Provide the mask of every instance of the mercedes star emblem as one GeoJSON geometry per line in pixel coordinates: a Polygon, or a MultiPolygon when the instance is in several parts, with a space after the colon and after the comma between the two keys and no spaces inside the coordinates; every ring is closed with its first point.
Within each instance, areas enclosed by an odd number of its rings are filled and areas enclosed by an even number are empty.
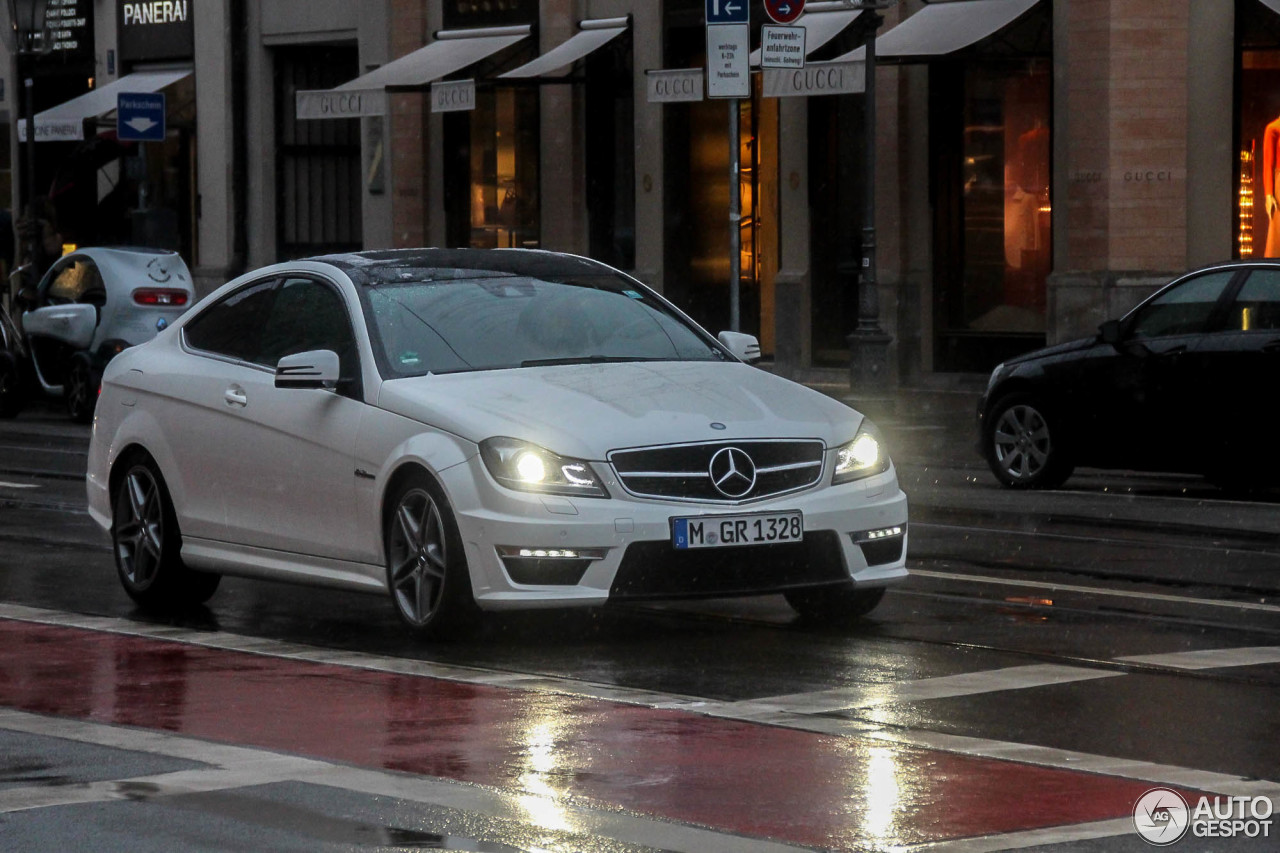
{"type": "Polygon", "coordinates": [[[756,482],[756,466],[748,454],[737,447],[720,448],[712,457],[709,466],[709,472],[714,488],[729,499],[738,499],[744,497],[752,491],[756,482]]]}

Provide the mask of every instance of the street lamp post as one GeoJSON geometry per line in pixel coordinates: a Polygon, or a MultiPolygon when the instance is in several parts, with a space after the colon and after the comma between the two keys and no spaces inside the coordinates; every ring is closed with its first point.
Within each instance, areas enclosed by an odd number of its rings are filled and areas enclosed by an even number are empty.
{"type": "MultiPolygon", "coordinates": [[[[45,26],[47,0],[7,0],[10,30],[8,41],[13,50],[16,66],[23,79],[23,119],[26,130],[25,159],[25,208],[28,218],[34,222],[38,220],[34,206],[36,180],[35,157],[36,149],[34,93],[34,81],[29,63],[31,58],[38,53],[37,35],[43,31],[45,26]],[[25,57],[28,61],[27,67],[23,69],[21,61],[25,57]]],[[[42,236],[37,233],[30,248],[31,258],[37,269],[41,268],[43,245],[42,236]]]]}
{"type": "Polygon", "coordinates": [[[850,383],[854,399],[869,401],[873,407],[889,408],[890,378],[888,368],[888,347],[893,338],[881,328],[877,270],[876,237],[876,172],[877,168],[876,77],[876,34],[884,19],[878,12],[892,5],[897,0],[845,0],[851,7],[864,9],[870,35],[865,45],[865,78],[864,111],[865,148],[864,155],[865,179],[861,269],[858,291],[858,320],[854,331],[846,337],[850,348],[850,383]]]}

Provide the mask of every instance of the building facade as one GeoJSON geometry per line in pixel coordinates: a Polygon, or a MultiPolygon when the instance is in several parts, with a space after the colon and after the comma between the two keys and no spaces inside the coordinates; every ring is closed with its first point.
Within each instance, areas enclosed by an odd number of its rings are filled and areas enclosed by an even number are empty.
{"type": "MultiPolygon", "coordinates": [[[[841,1],[810,0],[805,17],[809,78],[783,93],[758,69],[738,107],[703,95],[706,42],[703,0],[201,0],[161,3],[120,0],[64,0],[86,24],[74,58],[65,49],[6,63],[0,117],[8,119],[10,177],[21,173],[17,93],[32,67],[42,115],[124,79],[126,92],[143,82],[168,96],[166,138],[142,145],[119,141],[113,109],[66,108],[62,136],[41,138],[52,119],[37,117],[37,196],[62,189],[67,242],[149,242],[182,250],[203,292],[252,266],[322,252],[418,245],[544,248],[597,256],[659,289],[715,331],[729,326],[730,121],[739,124],[741,329],[758,335],[780,371],[796,376],[848,365],[862,255],[866,115],[858,77],[872,21],[841,1]]],[[[1280,222],[1270,239],[1280,110],[1280,0],[899,0],[877,28],[876,223],[880,315],[897,384],[950,386],[1017,352],[1091,333],[1179,271],[1230,257],[1280,255],[1280,222]]],[[[751,3],[753,41],[765,16],[759,1],[751,3]]],[[[9,180],[15,211],[25,198],[20,180],[9,180]]]]}

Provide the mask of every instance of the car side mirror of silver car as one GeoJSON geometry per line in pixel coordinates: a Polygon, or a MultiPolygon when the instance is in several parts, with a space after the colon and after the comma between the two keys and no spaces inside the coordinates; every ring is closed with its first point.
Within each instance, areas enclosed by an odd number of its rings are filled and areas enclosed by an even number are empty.
{"type": "Polygon", "coordinates": [[[734,355],[748,364],[753,364],[759,361],[761,357],[760,344],[755,336],[743,333],[728,331],[721,331],[718,336],[719,342],[723,345],[734,355]]]}
{"type": "Polygon", "coordinates": [[[1109,320],[1100,325],[1098,338],[1100,342],[1112,345],[1117,345],[1121,343],[1123,337],[1120,322],[1117,320],[1109,320]]]}
{"type": "Polygon", "coordinates": [[[278,361],[275,373],[275,388],[336,389],[340,376],[340,364],[338,354],[329,350],[316,350],[285,356],[278,361]]]}

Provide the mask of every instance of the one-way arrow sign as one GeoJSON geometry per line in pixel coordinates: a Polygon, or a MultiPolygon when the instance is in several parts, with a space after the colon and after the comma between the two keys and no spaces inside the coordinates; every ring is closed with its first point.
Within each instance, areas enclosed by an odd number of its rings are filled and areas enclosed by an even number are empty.
{"type": "Polygon", "coordinates": [[[706,24],[744,24],[749,22],[749,5],[747,0],[706,0],[706,24]]]}
{"type": "Polygon", "coordinates": [[[119,93],[117,103],[117,134],[120,141],[146,142],[151,141],[163,141],[166,135],[165,118],[165,95],[161,93],[119,93]]]}
{"type": "Polygon", "coordinates": [[[802,14],[805,4],[805,0],[764,0],[764,7],[767,15],[775,22],[779,24],[791,24],[802,14]]]}

